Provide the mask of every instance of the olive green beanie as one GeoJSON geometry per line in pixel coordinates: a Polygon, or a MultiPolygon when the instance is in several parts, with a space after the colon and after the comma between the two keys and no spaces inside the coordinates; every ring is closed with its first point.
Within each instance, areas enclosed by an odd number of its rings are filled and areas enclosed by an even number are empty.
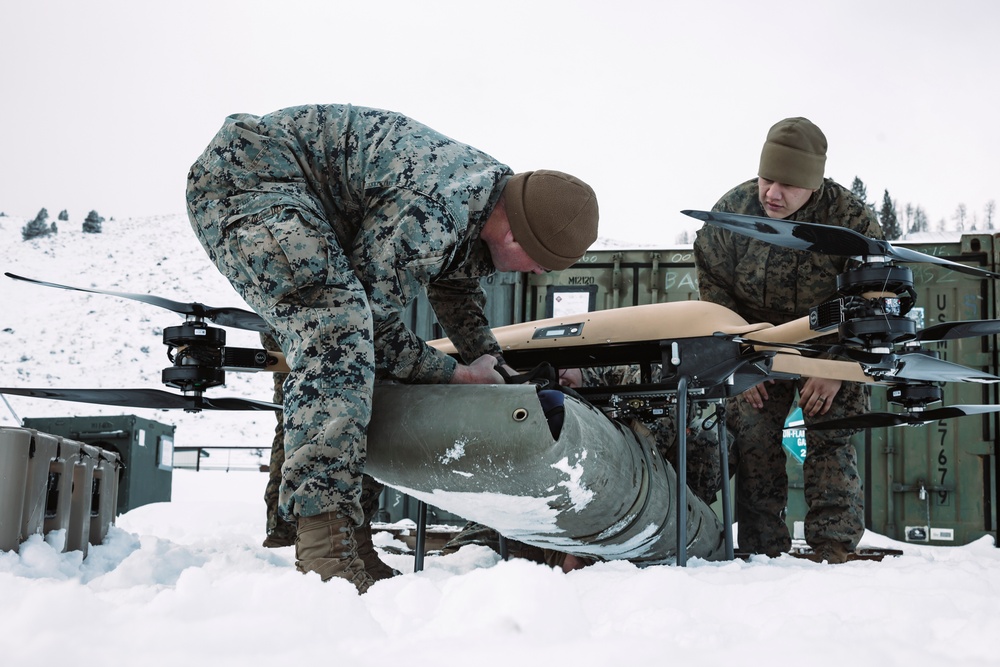
{"type": "Polygon", "coordinates": [[[781,120],[770,128],[761,153],[758,175],[767,180],[798,187],[814,190],[820,187],[823,181],[827,147],[827,141],[821,130],[806,118],[797,117],[781,120]]]}
{"type": "Polygon", "coordinates": [[[581,258],[597,238],[599,214],[596,195],[591,187],[576,177],[559,171],[538,170],[516,174],[508,180],[504,193],[506,212],[515,241],[520,244],[530,258],[550,271],[565,269],[581,258]]]}

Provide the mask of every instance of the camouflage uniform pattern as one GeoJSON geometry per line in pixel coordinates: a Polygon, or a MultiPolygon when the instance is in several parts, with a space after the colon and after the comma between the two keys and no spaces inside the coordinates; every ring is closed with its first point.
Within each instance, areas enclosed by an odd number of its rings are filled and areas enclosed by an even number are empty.
{"type": "MultiPolygon", "coordinates": [[[[691,406],[688,415],[686,463],[688,488],[700,499],[710,506],[715,501],[722,481],[718,434],[718,424],[711,418],[715,413],[715,404],[696,403],[691,406]]],[[[584,386],[603,386],[639,383],[641,378],[639,365],[584,368],[583,373],[584,386]]],[[[678,436],[676,420],[672,414],[645,424],[655,440],[661,456],[677,470],[678,436]]],[[[652,366],[651,381],[658,382],[660,378],[660,365],[652,366]]]]}
{"type": "MultiPolygon", "coordinates": [[[[849,258],[793,250],[762,242],[708,224],[698,231],[694,247],[701,299],[729,307],[750,322],[780,324],[809,314],[809,308],[836,296],[836,276],[844,271],[849,258]]],[[[805,378],[792,382],[777,382],[765,385],[770,398],[760,412],[741,399],[727,401],[727,424],[734,437],[733,468],[738,474],[736,500],[740,550],[776,556],[792,546],[785,521],[787,498],[786,456],[782,446],[782,429],[798,390],[805,384],[805,378]]],[[[814,549],[836,542],[854,550],[864,531],[862,487],[850,430],[807,432],[807,454],[804,464],[805,497],[809,507],[805,520],[805,539],[814,549]]],[[[872,238],[883,239],[882,231],[872,211],[851,192],[827,178],[804,207],[786,219],[846,227],[872,238]]],[[[825,421],[869,411],[869,393],[865,384],[844,382],[827,413],[814,421],[825,421]]],[[[766,217],[760,199],[757,178],[735,187],[718,202],[713,210],[766,217]]],[[[819,342],[834,342],[829,337],[819,342]]],[[[806,425],[815,418],[806,417],[806,425]]]]}
{"type": "Polygon", "coordinates": [[[412,299],[425,292],[442,327],[466,361],[500,352],[484,313],[485,295],[478,280],[495,270],[479,234],[512,171],[483,152],[449,138],[399,113],[346,105],[292,107],[259,117],[246,114],[231,115],[188,174],[187,201],[192,228],[216,266],[271,328],[292,370],[284,385],[284,460],[279,494],[281,515],[287,520],[334,511],[361,525],[364,519],[361,497],[373,384],[377,378],[407,382],[448,383],[457,361],[427,345],[403,325],[402,311],[412,299]]]}
{"type": "MultiPolygon", "coordinates": [[[[278,413],[276,420],[275,434],[271,445],[269,463],[269,476],[265,489],[264,498],[266,510],[266,538],[263,545],[272,548],[291,546],[295,543],[296,525],[282,517],[279,511],[279,491],[281,487],[281,472],[285,458],[283,417],[278,413]]],[[[365,524],[370,524],[379,508],[380,497],[384,486],[369,475],[363,475],[360,499],[365,524]]],[[[274,373],[274,385],[273,402],[280,405],[284,399],[283,384],[288,375],[284,373],[274,373]]],[[[280,346],[271,334],[261,333],[260,338],[265,350],[280,351],[280,346]]]]}

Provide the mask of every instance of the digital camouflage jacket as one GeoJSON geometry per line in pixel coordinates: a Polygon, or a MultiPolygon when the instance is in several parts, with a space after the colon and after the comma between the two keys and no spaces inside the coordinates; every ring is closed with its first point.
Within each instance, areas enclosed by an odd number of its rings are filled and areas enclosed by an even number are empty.
{"type": "Polygon", "coordinates": [[[425,344],[403,322],[404,307],[425,291],[439,321],[467,363],[485,353],[500,355],[483,310],[486,298],[478,279],[494,272],[492,259],[478,236],[513,171],[489,155],[443,135],[403,115],[389,111],[344,105],[289,107],[263,116],[236,114],[227,118],[221,130],[192,168],[188,188],[189,205],[201,219],[215,219],[221,244],[226,227],[273,207],[299,209],[304,220],[318,221],[324,234],[343,251],[366,290],[374,320],[376,371],[380,377],[413,382],[448,382],[455,369],[455,361],[425,344]]]}

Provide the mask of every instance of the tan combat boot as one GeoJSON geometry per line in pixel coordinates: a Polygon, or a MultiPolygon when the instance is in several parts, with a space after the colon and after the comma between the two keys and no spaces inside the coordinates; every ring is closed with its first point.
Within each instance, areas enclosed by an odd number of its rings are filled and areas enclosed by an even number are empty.
{"type": "Polygon", "coordinates": [[[401,574],[400,572],[392,568],[380,559],[373,543],[371,525],[367,525],[356,528],[354,532],[357,545],[358,556],[363,561],[365,570],[377,582],[401,574]]]}
{"type": "Polygon", "coordinates": [[[355,585],[359,593],[364,593],[375,581],[365,570],[364,562],[358,556],[353,522],[334,512],[330,512],[314,516],[298,518],[295,544],[296,552],[296,568],[301,572],[317,572],[325,582],[335,576],[346,579],[355,585]]]}
{"type": "Polygon", "coordinates": [[[847,562],[850,558],[852,554],[847,545],[837,542],[818,543],[813,549],[813,552],[804,557],[815,562],[833,564],[841,564],[847,562]]]}

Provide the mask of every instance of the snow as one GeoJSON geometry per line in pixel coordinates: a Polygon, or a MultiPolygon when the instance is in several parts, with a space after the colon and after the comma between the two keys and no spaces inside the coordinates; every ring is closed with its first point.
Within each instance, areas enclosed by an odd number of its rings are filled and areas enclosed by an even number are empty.
{"type": "MultiPolygon", "coordinates": [[[[692,558],[687,567],[659,566],[640,569],[627,562],[602,563],[566,574],[527,561],[504,561],[484,547],[466,547],[454,555],[428,555],[423,572],[413,573],[413,556],[385,552],[384,561],[404,573],[358,596],[348,583],[295,572],[293,548],[267,549],[259,545],[264,537],[263,473],[249,470],[261,458],[252,456],[230,471],[174,471],[172,502],[144,505],[119,516],[103,544],[90,547],[88,555],[58,552],[59,535],[31,537],[17,552],[0,553],[0,650],[2,665],[142,666],[315,664],[526,665],[692,664],[701,666],[770,663],[824,665],[997,665],[995,638],[1000,628],[1000,552],[989,537],[957,548],[898,543],[868,532],[863,545],[903,549],[903,556],[832,566],[789,557],[712,563],[692,558]]],[[[45,288],[0,278],[0,387],[160,387],[162,328],[180,323],[180,317],[154,307],[111,297],[45,288]]],[[[245,306],[203,254],[181,215],[106,221],[101,235],[78,232],[82,217],[59,223],[59,236],[22,243],[23,219],[0,217],[0,268],[17,274],[82,287],[144,293],[214,305],[245,306]]],[[[274,424],[271,414],[135,410],[7,396],[19,417],[131,414],[175,425],[177,447],[214,444],[269,447],[274,424]]],[[[227,387],[211,390],[213,396],[271,397],[269,376],[229,373],[227,387]]],[[[229,345],[256,346],[256,335],[230,330],[229,345]]],[[[403,546],[387,531],[376,539],[378,547],[403,546]]],[[[0,426],[17,425],[13,413],[0,404],[0,426]]]]}

